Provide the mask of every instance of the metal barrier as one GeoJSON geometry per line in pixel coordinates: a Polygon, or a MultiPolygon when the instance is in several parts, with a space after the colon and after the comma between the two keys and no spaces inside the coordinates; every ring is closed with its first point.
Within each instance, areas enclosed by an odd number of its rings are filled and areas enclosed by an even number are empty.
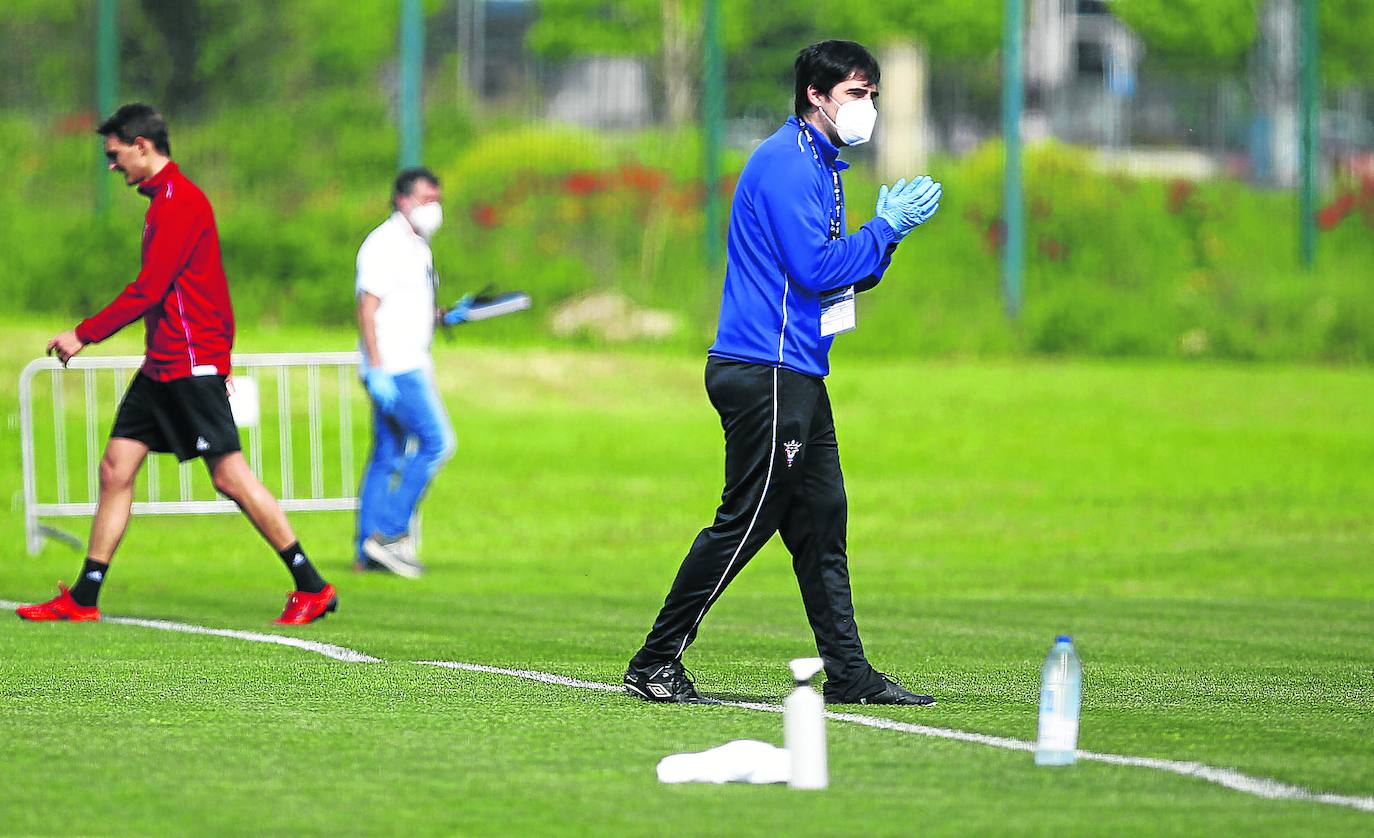
{"type": "MultiPolygon", "coordinates": [[[[246,428],[247,440],[243,450],[254,473],[275,492],[284,512],[357,510],[353,423],[354,398],[366,401],[355,375],[360,359],[358,352],[235,354],[233,362],[234,379],[251,379],[262,396],[260,418],[246,428]],[[305,421],[309,494],[296,494],[298,462],[293,420],[305,421]],[[337,474],[326,480],[334,465],[325,463],[326,436],[335,436],[338,448],[337,474]],[[263,379],[276,378],[275,410],[269,411],[263,379]],[[331,406],[337,405],[337,417],[324,415],[325,392],[333,390],[331,406]],[[302,396],[299,370],[304,374],[304,409],[292,408],[292,396],[302,396]],[[275,443],[263,430],[268,423],[277,425],[275,443]],[[276,448],[275,462],[264,456],[264,445],[276,448]],[[338,370],[334,376],[321,376],[326,367],[338,370]],[[339,487],[337,495],[326,492],[326,484],[339,487]]],[[[25,529],[28,553],[38,553],[45,538],[56,538],[82,549],[84,543],[73,535],[40,523],[40,518],[92,516],[95,511],[99,488],[99,463],[104,451],[97,423],[110,424],[129,381],[143,364],[143,356],[74,358],[66,369],[52,357],[33,360],[21,373],[19,384],[22,444],[25,529]],[[75,475],[84,477],[84,500],[74,500],[70,491],[73,473],[68,454],[67,392],[80,375],[85,460],[75,475]],[[46,371],[51,381],[51,486],[39,487],[38,443],[35,420],[34,385],[46,371]],[[107,409],[101,410],[101,380],[108,370],[113,398],[107,409]]],[[[169,515],[238,512],[237,504],[216,495],[206,476],[210,497],[199,497],[192,480],[192,462],[177,465],[178,498],[165,500],[160,497],[161,459],[150,457],[141,472],[132,507],[133,515],[169,515]]]]}

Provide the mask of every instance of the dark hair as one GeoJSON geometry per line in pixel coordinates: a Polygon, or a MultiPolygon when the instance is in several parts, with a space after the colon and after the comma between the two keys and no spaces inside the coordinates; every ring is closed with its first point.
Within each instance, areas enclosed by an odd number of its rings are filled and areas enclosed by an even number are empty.
{"type": "Polygon", "coordinates": [[[395,197],[408,196],[412,193],[417,182],[426,181],[437,187],[440,185],[439,179],[430,169],[423,167],[413,167],[402,170],[397,176],[394,183],[393,202],[395,197]]]}
{"type": "Polygon", "coordinates": [[[813,87],[822,92],[827,92],[836,85],[853,76],[875,85],[879,83],[880,72],[878,63],[865,47],[855,42],[840,40],[827,40],[810,45],[799,52],[795,61],[795,91],[794,114],[801,118],[813,108],[808,97],[808,87],[813,87]]]}
{"type": "Polygon", "coordinates": [[[152,106],[142,103],[130,103],[120,107],[95,130],[101,136],[116,136],[122,142],[131,146],[137,137],[142,137],[150,141],[160,153],[167,156],[171,154],[168,130],[166,122],[162,115],[152,106]]]}

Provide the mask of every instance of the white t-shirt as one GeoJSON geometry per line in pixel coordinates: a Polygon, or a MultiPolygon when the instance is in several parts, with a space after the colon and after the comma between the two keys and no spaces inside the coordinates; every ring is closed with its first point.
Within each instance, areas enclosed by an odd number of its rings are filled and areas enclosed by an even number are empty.
{"type": "MultiPolygon", "coordinates": [[[[425,240],[416,234],[405,217],[399,211],[394,213],[369,234],[359,249],[356,266],[356,294],[370,293],[381,300],[375,314],[376,341],[382,369],[393,375],[433,367],[430,352],[435,322],[435,279],[431,249],[425,240]]],[[[374,365],[360,339],[364,365],[374,365]]]]}

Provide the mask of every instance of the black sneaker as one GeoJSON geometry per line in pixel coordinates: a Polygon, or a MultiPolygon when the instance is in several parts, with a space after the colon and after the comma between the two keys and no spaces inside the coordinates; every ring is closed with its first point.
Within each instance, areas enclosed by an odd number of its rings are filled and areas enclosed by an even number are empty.
{"type": "Polygon", "coordinates": [[[627,694],[647,701],[659,703],[708,703],[698,693],[688,673],[679,661],[654,664],[642,668],[631,665],[624,675],[624,686],[627,694]]]}
{"type": "Polygon", "coordinates": [[[937,703],[933,696],[913,693],[886,674],[877,672],[883,686],[876,692],[857,698],[845,697],[838,689],[831,691],[829,682],[825,683],[825,704],[892,705],[927,706],[937,703]]]}

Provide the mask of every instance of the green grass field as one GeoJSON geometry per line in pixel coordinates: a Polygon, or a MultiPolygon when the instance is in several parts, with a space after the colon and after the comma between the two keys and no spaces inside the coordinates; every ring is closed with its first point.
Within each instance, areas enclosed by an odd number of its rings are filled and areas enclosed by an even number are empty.
{"type": "MultiPolygon", "coordinates": [[[[460,446],[426,503],[423,553],[432,571],[420,581],[349,573],[352,518],[337,513],[293,516],[305,546],[342,591],[340,612],[321,623],[281,633],[343,645],[383,661],[346,664],[296,649],[114,624],[26,624],[0,611],[0,834],[404,834],[863,835],[1016,833],[1129,834],[1370,834],[1374,813],[1312,802],[1264,799],[1201,780],[1144,768],[1082,762],[1068,769],[1036,769],[1027,753],[837,722],[829,724],[832,789],[815,794],[774,787],[659,786],[653,768],[661,756],[749,736],[781,744],[781,717],[734,707],[655,707],[613,694],[413,664],[434,659],[534,670],[613,684],[645,633],[689,540],[709,518],[720,489],[720,429],[702,391],[700,357],[441,346],[441,382],[460,446]]],[[[1105,753],[1196,761],[1335,795],[1374,796],[1374,370],[1077,362],[858,362],[839,349],[830,381],[851,503],[849,548],[858,619],[874,664],[940,697],[935,708],[862,708],[872,716],[1020,739],[1033,739],[1039,662],[1057,632],[1074,633],[1086,671],[1080,748],[1105,753]]],[[[290,579],[242,518],[135,518],[100,602],[106,613],[270,633],[290,579]]],[[[706,694],[776,703],[789,687],[786,660],[814,652],[786,555],[775,542],[758,556],[709,616],[687,660],[706,694]]],[[[80,554],[53,542],[36,558],[23,553],[17,403],[10,396],[0,483],[16,500],[4,517],[0,600],[44,600],[79,568],[80,554]]],[[[62,324],[9,321],[0,336],[0,377],[10,381],[62,324]]],[[[242,352],[351,348],[349,332],[243,335],[242,352]]],[[[138,351],[124,336],[99,352],[138,351]]]]}

